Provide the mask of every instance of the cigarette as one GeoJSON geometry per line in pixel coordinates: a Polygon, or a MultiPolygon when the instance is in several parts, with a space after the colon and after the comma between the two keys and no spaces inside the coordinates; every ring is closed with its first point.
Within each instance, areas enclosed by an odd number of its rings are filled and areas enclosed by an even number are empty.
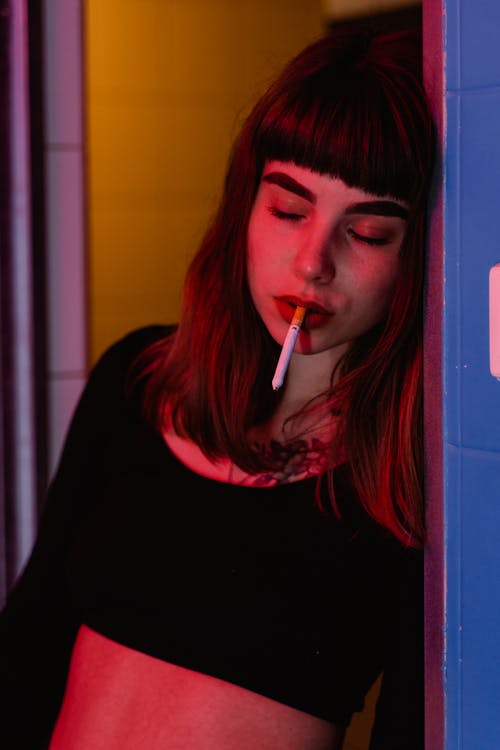
{"type": "Polygon", "coordinates": [[[297,306],[285,338],[277,365],[272,382],[272,386],[274,390],[279,389],[283,383],[298,334],[302,325],[307,308],[302,306],[297,306]]]}

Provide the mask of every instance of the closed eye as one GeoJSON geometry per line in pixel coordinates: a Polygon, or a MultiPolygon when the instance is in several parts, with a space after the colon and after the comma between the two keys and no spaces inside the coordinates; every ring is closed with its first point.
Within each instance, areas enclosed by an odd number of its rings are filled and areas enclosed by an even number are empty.
{"type": "Polygon", "coordinates": [[[385,237],[373,237],[360,234],[351,228],[349,228],[347,233],[357,241],[370,245],[375,245],[379,246],[388,244],[389,240],[385,237]]]}
{"type": "Polygon", "coordinates": [[[294,222],[298,221],[304,218],[304,215],[296,213],[283,211],[279,209],[274,206],[270,206],[268,209],[271,214],[276,217],[280,219],[289,221],[294,222]]]}

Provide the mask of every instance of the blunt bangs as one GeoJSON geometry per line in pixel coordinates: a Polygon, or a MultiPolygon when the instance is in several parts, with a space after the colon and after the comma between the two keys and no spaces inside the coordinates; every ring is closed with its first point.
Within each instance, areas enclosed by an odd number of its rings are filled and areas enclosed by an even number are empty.
{"type": "MultiPolygon", "coordinates": [[[[360,188],[377,195],[389,195],[411,203],[422,187],[425,157],[417,152],[422,139],[422,131],[415,127],[415,110],[409,113],[405,102],[391,81],[366,71],[352,70],[342,77],[334,76],[328,69],[310,77],[309,85],[299,87],[294,91],[285,91],[271,106],[262,121],[257,140],[257,146],[262,164],[266,160],[290,161],[318,172],[342,179],[348,186],[360,188]]],[[[422,110],[418,101],[415,108],[422,110]]]]}

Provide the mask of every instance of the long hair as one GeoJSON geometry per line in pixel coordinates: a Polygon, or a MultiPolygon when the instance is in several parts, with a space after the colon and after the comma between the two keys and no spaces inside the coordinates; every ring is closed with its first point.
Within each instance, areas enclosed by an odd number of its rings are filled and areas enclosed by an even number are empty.
{"type": "MultiPolygon", "coordinates": [[[[422,359],[421,316],[424,259],[426,201],[433,160],[434,130],[421,81],[421,39],[416,32],[400,32],[374,36],[364,32],[332,32],[307,47],[290,62],[253,108],[232,148],[220,206],[188,270],[183,290],[180,321],[175,333],[148,352],[149,362],[145,402],[148,415],[160,426],[167,404],[176,432],[195,441],[211,460],[225,455],[250,474],[269,468],[269,459],[249,449],[248,430],[268,420],[282,395],[270,386],[280,349],[264,326],[252,302],[246,276],[246,240],[250,214],[266,159],[290,161],[378,195],[390,195],[408,202],[411,211],[401,251],[401,270],[388,314],[378,326],[355,342],[340,365],[340,377],[324,398],[339,424],[332,450],[332,461],[341,454],[349,465],[357,493],[368,514],[408,546],[420,546],[424,537],[422,490],[422,359]]],[[[332,473],[329,469],[330,498],[336,510],[332,473]]]]}

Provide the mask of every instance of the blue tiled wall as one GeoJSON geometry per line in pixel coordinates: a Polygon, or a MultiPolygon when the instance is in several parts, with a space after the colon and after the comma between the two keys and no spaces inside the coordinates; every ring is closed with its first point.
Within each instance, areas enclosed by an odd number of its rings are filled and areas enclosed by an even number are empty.
{"type": "Polygon", "coordinates": [[[488,270],[500,260],[500,2],[496,0],[445,0],[446,145],[445,149],[444,220],[445,267],[443,351],[444,429],[444,486],[446,559],[445,750],[500,750],[500,383],[489,372],[488,270]]]}

